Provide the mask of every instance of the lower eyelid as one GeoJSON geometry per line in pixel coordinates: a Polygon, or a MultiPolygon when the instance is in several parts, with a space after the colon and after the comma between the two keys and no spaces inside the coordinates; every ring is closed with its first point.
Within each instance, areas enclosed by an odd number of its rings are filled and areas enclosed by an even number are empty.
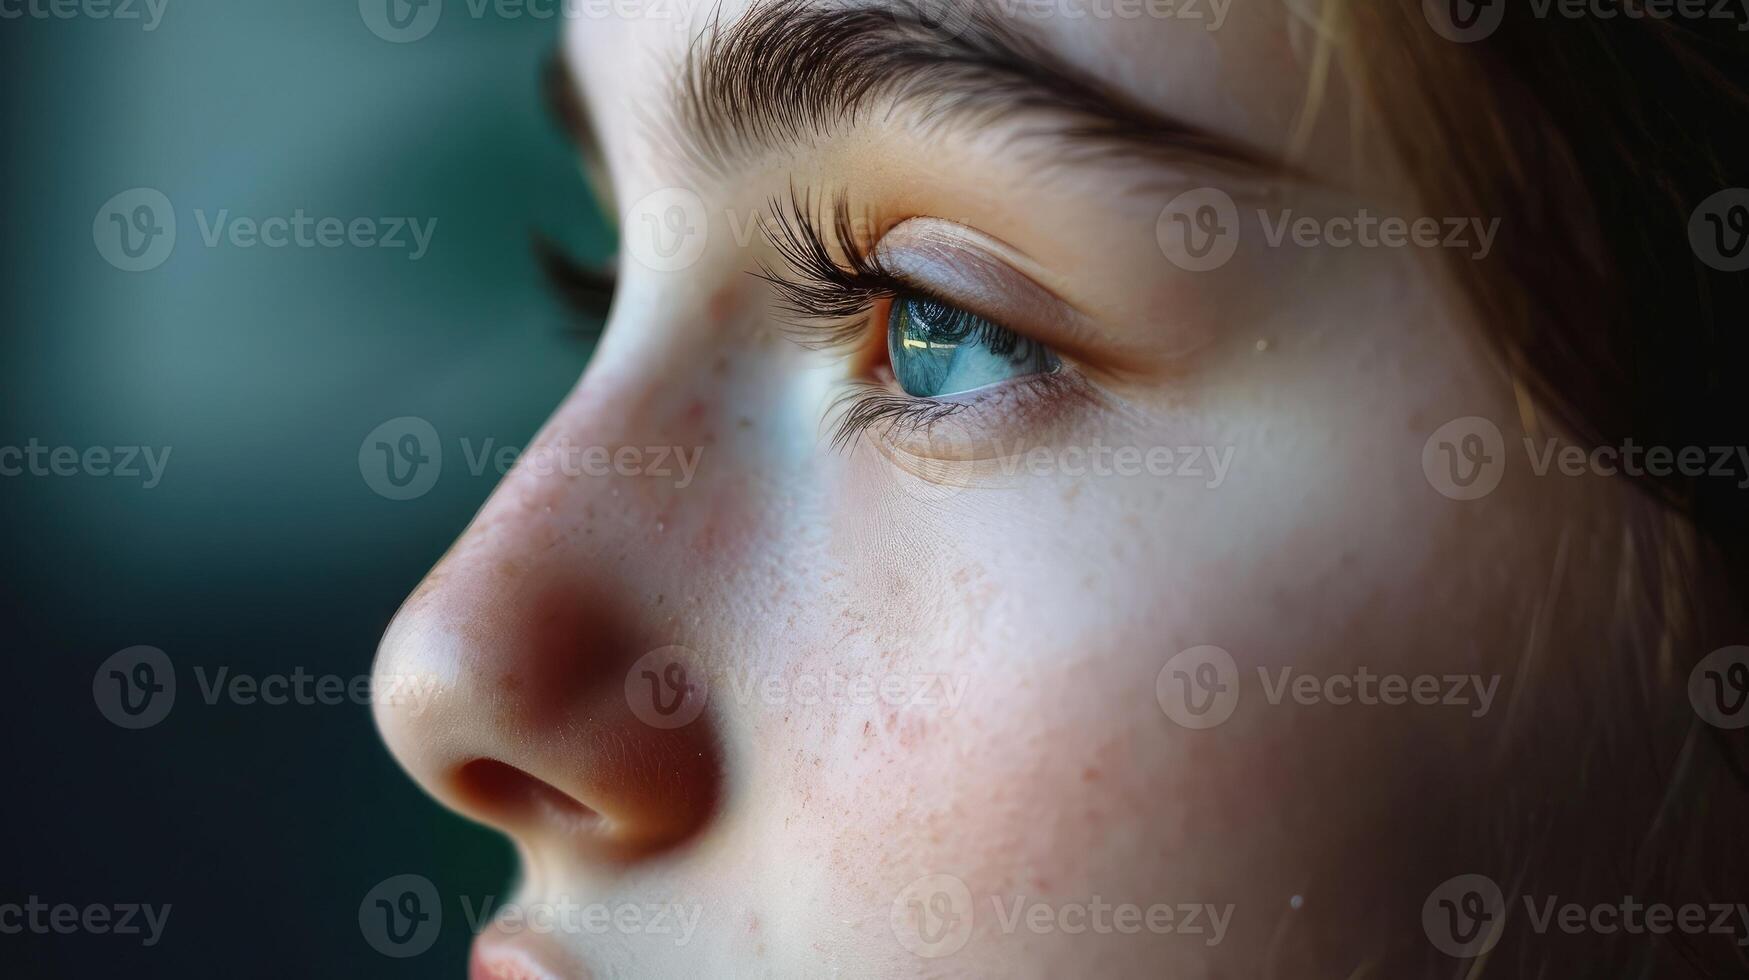
{"type": "Polygon", "coordinates": [[[890,368],[887,341],[888,323],[896,296],[887,295],[878,298],[873,302],[867,314],[868,331],[863,343],[851,353],[851,367],[856,377],[867,377],[880,369],[886,369],[890,376],[890,368]]]}

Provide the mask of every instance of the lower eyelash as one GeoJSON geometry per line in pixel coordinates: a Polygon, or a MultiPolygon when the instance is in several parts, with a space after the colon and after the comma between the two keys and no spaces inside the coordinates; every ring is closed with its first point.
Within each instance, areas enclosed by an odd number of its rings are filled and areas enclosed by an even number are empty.
{"type": "Polygon", "coordinates": [[[1062,425],[1067,414],[1079,408],[1086,410],[1102,405],[1102,397],[1076,374],[1062,370],[1009,380],[980,390],[974,399],[950,401],[921,398],[895,392],[881,382],[853,382],[834,401],[827,417],[842,412],[835,428],[832,447],[839,452],[854,447],[864,432],[875,430],[886,444],[913,457],[967,461],[998,455],[998,433],[1017,430],[1038,434],[1062,425]]]}
{"type": "Polygon", "coordinates": [[[863,434],[879,423],[888,438],[901,439],[908,435],[927,433],[933,425],[964,410],[965,405],[932,401],[894,393],[881,384],[867,381],[851,383],[833,402],[828,414],[843,413],[834,431],[832,443],[834,450],[844,451],[854,447],[863,434]]]}

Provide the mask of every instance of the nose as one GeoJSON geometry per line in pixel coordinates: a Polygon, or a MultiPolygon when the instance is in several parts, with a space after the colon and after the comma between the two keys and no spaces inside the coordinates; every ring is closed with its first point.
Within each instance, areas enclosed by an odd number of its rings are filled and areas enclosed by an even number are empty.
{"type": "Polygon", "coordinates": [[[432,796],[461,814],[505,831],[529,852],[620,864],[671,850],[702,834],[719,804],[723,777],[719,723],[703,695],[700,637],[686,634],[676,578],[688,561],[650,544],[711,522],[707,491],[649,471],[678,469],[653,460],[658,451],[702,453],[705,434],[686,427],[700,413],[674,412],[668,439],[653,435],[648,419],[665,415],[645,398],[646,414],[626,410],[627,391],[606,392],[586,380],[535,439],[459,540],[403,605],[380,645],[376,663],[374,708],[379,729],[399,762],[432,796]],[[624,420],[644,418],[636,439],[624,420]]]}

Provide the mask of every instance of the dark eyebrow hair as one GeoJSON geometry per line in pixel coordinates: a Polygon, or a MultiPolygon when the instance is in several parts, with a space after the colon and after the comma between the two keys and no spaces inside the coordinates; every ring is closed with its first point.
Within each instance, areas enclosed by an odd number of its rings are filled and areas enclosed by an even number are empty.
{"type": "Polygon", "coordinates": [[[1008,119],[1037,116],[1039,123],[1016,134],[1017,138],[1047,137],[1052,158],[1118,155],[1163,163],[1198,165],[1251,174],[1298,174],[1298,168],[1242,143],[1158,113],[1067,62],[1002,11],[977,0],[960,0],[953,31],[929,22],[915,0],[763,0],[728,27],[715,19],[697,36],[675,75],[673,107],[683,150],[696,166],[710,173],[723,174],[750,156],[816,139],[857,122],[868,110],[885,105],[918,109],[925,124],[991,125],[1008,119]]]}

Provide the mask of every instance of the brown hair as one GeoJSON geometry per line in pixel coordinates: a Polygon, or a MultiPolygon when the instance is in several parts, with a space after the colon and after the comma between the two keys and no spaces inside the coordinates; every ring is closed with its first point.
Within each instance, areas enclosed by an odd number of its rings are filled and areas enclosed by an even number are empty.
{"type": "MultiPolygon", "coordinates": [[[[1524,397],[1526,429],[1551,428],[1583,446],[1745,446],[1748,276],[1709,267],[1689,242],[1695,208],[1720,191],[1749,185],[1749,163],[1737,142],[1749,131],[1749,38],[1739,10],[1730,18],[1679,19],[1572,17],[1497,0],[1498,26],[1467,44],[1436,30],[1438,10],[1452,0],[1335,0],[1317,18],[1338,62],[1382,124],[1380,135],[1414,178],[1428,213],[1500,217],[1499,244],[1485,260],[1450,263],[1451,281],[1474,310],[1489,346],[1524,397]]],[[[1672,902],[1749,900],[1749,855],[1741,840],[1746,785],[1742,735],[1708,726],[1687,709],[1689,669],[1714,646],[1744,642],[1740,591],[1749,580],[1749,508],[1737,466],[1728,475],[1633,477],[1652,503],[1649,519],[1623,530],[1634,566],[1619,651],[1587,651],[1586,665],[1634,680],[1577,708],[1563,703],[1555,716],[1584,721],[1586,733],[1545,732],[1575,750],[1573,784],[1545,787],[1539,800],[1492,800],[1494,840],[1523,838],[1520,888],[1580,866],[1596,891],[1672,902]],[[1618,840],[1584,814],[1603,803],[1645,829],[1637,839],[1618,840]],[[1639,785],[1626,772],[1655,773],[1663,783],[1639,785]]],[[[1749,962],[1728,936],[1676,937],[1610,952],[1537,949],[1508,935],[1485,975],[1576,975],[1599,969],[1618,975],[1745,975],[1749,962]]],[[[1581,701],[1570,689],[1544,698],[1581,701]]]]}

